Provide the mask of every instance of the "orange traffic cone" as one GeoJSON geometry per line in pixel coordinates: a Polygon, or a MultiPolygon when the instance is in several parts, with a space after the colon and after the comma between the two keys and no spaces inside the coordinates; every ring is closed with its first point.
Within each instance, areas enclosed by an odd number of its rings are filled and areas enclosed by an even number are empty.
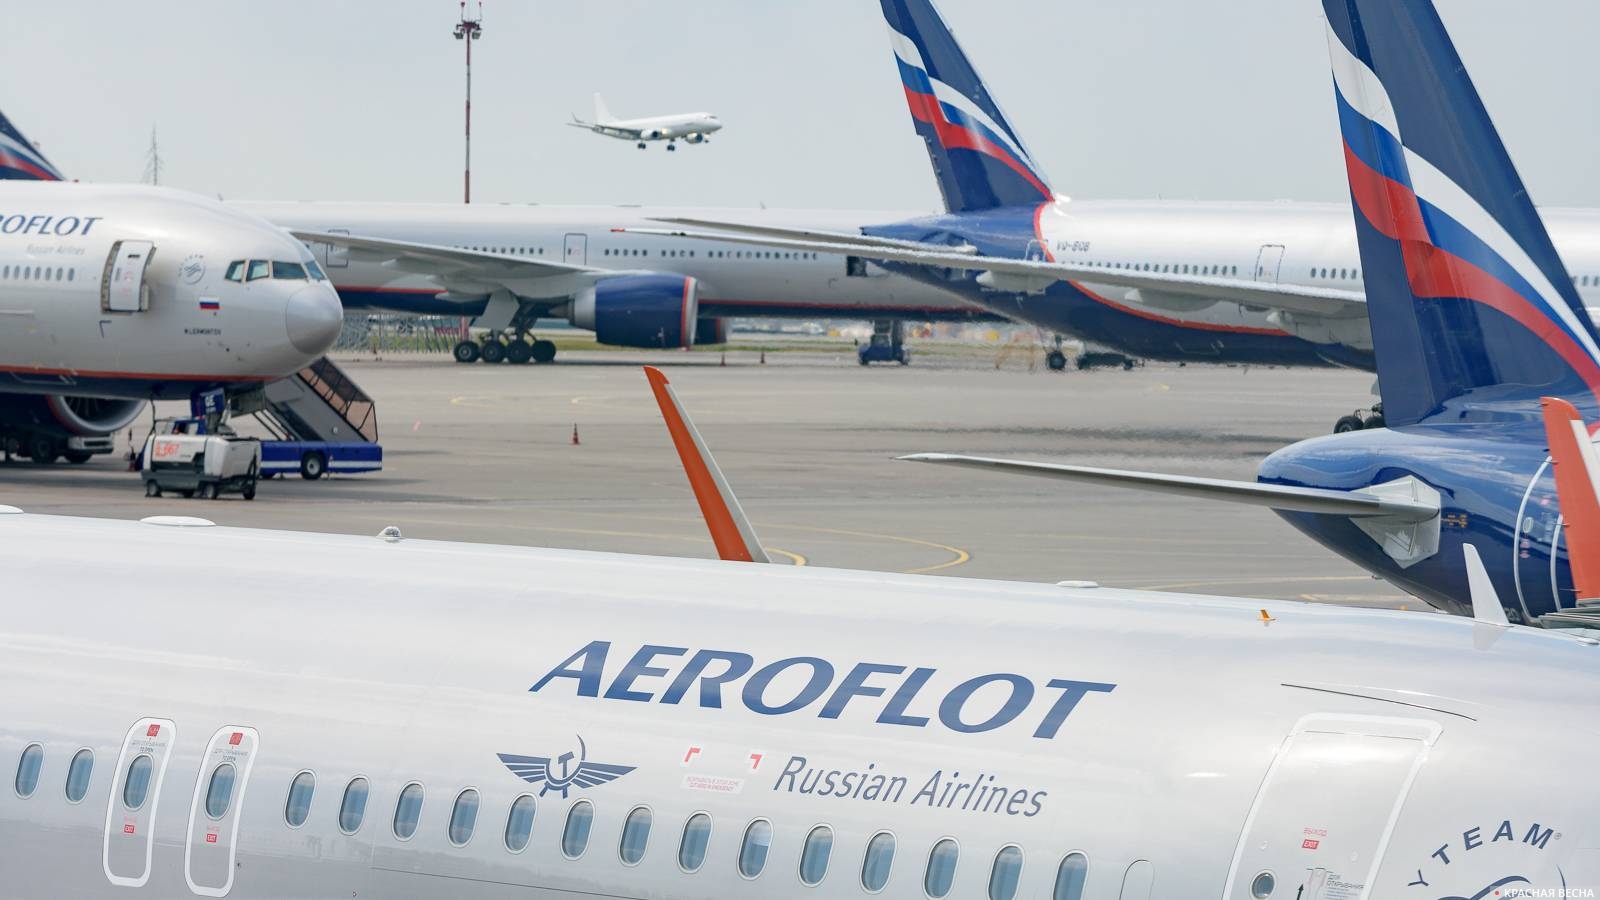
{"type": "Polygon", "coordinates": [[[575,422],[571,440],[572,445],[579,445],[580,443],[579,433],[577,424],[575,422]]]}
{"type": "Polygon", "coordinates": [[[722,367],[726,367],[726,353],[724,350],[721,354],[720,363],[718,364],[722,367]]]}
{"type": "Polygon", "coordinates": [[[760,364],[764,365],[766,362],[766,358],[765,349],[763,348],[760,355],[760,364]]]}

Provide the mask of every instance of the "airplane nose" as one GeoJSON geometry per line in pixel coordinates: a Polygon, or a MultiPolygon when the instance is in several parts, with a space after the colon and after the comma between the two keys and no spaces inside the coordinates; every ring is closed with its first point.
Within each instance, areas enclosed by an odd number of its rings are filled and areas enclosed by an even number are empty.
{"type": "Polygon", "coordinates": [[[300,289],[289,298],[286,308],[286,324],[289,341],[297,349],[307,354],[320,355],[331,349],[341,331],[343,320],[343,309],[337,294],[332,288],[324,284],[313,284],[300,289]]]}

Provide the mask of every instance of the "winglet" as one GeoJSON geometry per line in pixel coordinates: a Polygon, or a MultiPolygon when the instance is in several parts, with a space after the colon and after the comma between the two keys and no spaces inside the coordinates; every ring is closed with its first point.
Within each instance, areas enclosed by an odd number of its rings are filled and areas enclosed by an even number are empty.
{"type": "Polygon", "coordinates": [[[720,557],[724,560],[767,563],[771,561],[761,546],[752,527],[693,423],[682,407],[665,375],[655,367],[645,366],[644,370],[720,557]]]}
{"type": "Polygon", "coordinates": [[[1569,562],[1579,599],[1600,598],[1600,497],[1597,492],[1600,458],[1578,411],[1570,402],[1554,397],[1543,397],[1541,403],[1565,532],[1569,562]]]}
{"type": "Polygon", "coordinates": [[[1474,619],[1481,623],[1509,627],[1510,623],[1488,573],[1475,546],[1467,542],[1463,547],[1470,596],[1474,619]]]}

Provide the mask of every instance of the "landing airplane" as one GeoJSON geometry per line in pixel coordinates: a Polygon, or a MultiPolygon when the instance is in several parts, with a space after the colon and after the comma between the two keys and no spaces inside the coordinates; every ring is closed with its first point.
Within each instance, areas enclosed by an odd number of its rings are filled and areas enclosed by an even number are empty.
{"type": "Polygon", "coordinates": [[[0,446],[45,464],[63,457],[77,464],[111,448],[111,435],[131,424],[149,399],[183,399],[208,390],[250,391],[302,368],[331,348],[343,322],[338,297],[307,249],[272,225],[242,211],[196,195],[152,187],[63,183],[61,174],[0,115],[0,446]]]}
{"type": "Polygon", "coordinates": [[[637,141],[638,149],[646,149],[649,142],[667,141],[667,151],[676,151],[676,141],[681,139],[690,144],[709,143],[710,135],[722,129],[724,124],[714,114],[702,112],[622,120],[611,115],[601,94],[594,93],[594,122],[586,122],[574,115],[569,125],[617,139],[637,141]]]}
{"type": "MultiPolygon", "coordinates": [[[[788,230],[702,216],[664,216],[662,224],[628,231],[668,238],[734,240],[790,252],[850,253],[930,283],[949,287],[1005,316],[1145,359],[1291,365],[1339,365],[1373,370],[1373,347],[1350,208],[1343,204],[1133,201],[1072,201],[1056,192],[930,0],[881,0],[897,68],[915,128],[925,144],[945,204],[945,214],[890,220],[847,231],[788,230]]],[[[1544,210],[1544,215],[1586,304],[1600,308],[1600,210],[1544,210]]],[[[1337,431],[1382,425],[1382,417],[1342,418],[1337,431]]],[[[1064,368],[1067,358],[1057,352],[1049,364],[1064,368]]]]}
{"type": "Polygon", "coordinates": [[[1467,577],[1459,564],[1463,545],[1477,545],[1512,621],[1586,629],[1600,624],[1600,610],[1575,588],[1573,555],[1563,542],[1562,513],[1541,416],[1542,397],[1566,401],[1592,423],[1600,409],[1600,339],[1436,11],[1427,0],[1324,0],[1338,109],[1388,428],[1321,437],[1282,448],[1263,461],[1256,482],[1235,482],[1027,462],[931,455],[925,461],[998,469],[1090,483],[1113,484],[1270,507],[1307,535],[1383,578],[1447,611],[1469,614],[1467,577]]]}
{"type": "MultiPolygon", "coordinates": [[[[1590,746],[1600,735],[1600,641],[1490,621],[1319,605],[751,564],[748,526],[691,424],[671,426],[699,498],[719,497],[709,521],[725,562],[416,541],[391,528],[374,538],[219,528],[202,519],[158,516],[138,523],[28,515],[0,506],[8,585],[18,597],[73,596],[0,620],[0,761],[13,768],[11,790],[0,791],[0,868],[12,897],[337,897],[578,898],[837,897],[1134,900],[1545,896],[1600,883],[1590,746]],[[225,599],[170,587],[199,560],[230,577],[225,599]],[[319,590],[283,590],[286,571],[319,590]],[[473,571],[472,590],[444,572],[473,571]]],[[[650,376],[664,411],[678,406],[664,377],[650,376]]]]}

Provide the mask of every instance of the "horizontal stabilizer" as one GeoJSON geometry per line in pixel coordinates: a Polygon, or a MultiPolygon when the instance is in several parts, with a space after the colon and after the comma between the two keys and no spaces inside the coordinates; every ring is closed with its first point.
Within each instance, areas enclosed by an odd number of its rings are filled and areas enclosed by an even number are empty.
{"type": "Polygon", "coordinates": [[[1228,480],[1097,468],[1039,462],[929,453],[899,457],[905,460],[999,471],[1085,483],[1144,490],[1175,495],[1267,507],[1276,510],[1356,517],[1385,517],[1398,522],[1424,522],[1439,515],[1438,504],[1403,497],[1228,480]]]}

